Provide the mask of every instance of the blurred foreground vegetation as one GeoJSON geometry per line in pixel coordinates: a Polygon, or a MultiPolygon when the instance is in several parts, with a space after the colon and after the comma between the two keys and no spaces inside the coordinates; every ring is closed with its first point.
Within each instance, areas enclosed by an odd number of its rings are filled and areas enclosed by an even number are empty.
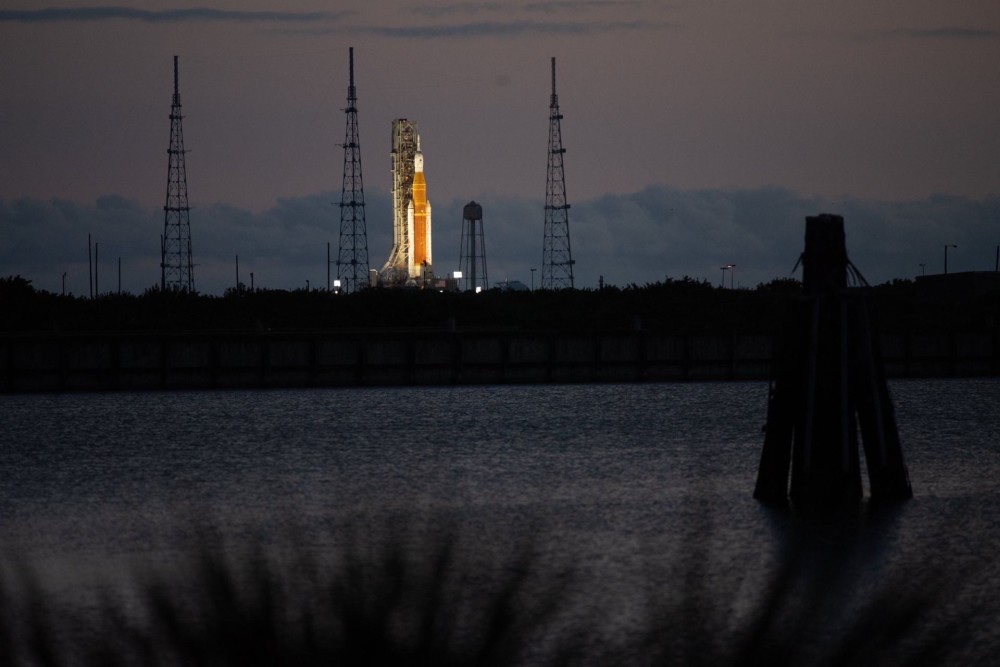
{"type": "MultiPolygon", "coordinates": [[[[639,330],[668,333],[771,333],[779,327],[789,302],[799,296],[802,287],[796,279],[779,279],[752,289],[725,289],[687,277],[644,285],[610,286],[598,290],[530,291],[502,291],[496,288],[480,294],[399,289],[372,289],[341,296],[319,290],[267,290],[231,289],[222,297],[151,290],[142,295],[106,294],[94,299],[53,294],[35,289],[28,280],[15,276],[0,279],[0,333],[154,332],[205,331],[285,331],[427,329],[573,331],[599,332],[639,330]]],[[[930,294],[909,280],[867,288],[876,324],[882,332],[972,332],[995,331],[1000,323],[1000,292],[969,296],[930,294]]]]}
{"type": "Polygon", "coordinates": [[[185,563],[131,577],[127,586],[90,603],[72,605],[48,595],[30,567],[0,560],[0,664],[7,665],[420,665],[899,665],[990,664],[998,651],[997,598],[982,587],[973,571],[958,572],[927,563],[913,571],[887,565],[886,554],[859,533],[825,526],[794,530],[762,580],[746,575],[760,563],[723,574],[712,569],[719,555],[707,550],[705,537],[679,538],[681,549],[649,565],[644,591],[584,579],[572,563],[562,567],[544,542],[523,539],[495,552],[454,532],[413,533],[373,544],[355,533],[319,557],[306,555],[305,541],[282,557],[257,549],[241,552],[219,548],[192,548],[185,563]]]}

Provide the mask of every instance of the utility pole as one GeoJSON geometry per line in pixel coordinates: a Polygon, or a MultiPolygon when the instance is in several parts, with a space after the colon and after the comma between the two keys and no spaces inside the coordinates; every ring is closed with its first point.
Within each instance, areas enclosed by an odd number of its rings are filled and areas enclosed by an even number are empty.
{"type": "Polygon", "coordinates": [[[943,271],[946,276],[948,272],[948,249],[953,248],[957,249],[957,245],[953,244],[944,244],[944,264],[943,271]]]}

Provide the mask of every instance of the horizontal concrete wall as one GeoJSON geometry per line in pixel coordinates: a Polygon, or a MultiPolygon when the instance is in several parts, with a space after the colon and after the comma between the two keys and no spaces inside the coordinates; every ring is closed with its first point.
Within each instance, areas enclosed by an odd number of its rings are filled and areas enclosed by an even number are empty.
{"type": "MultiPolygon", "coordinates": [[[[671,335],[646,333],[560,335],[537,333],[438,333],[400,334],[121,335],[100,336],[0,337],[0,392],[210,388],[574,382],[618,382],[768,379],[773,337],[766,335],[671,335]]],[[[998,347],[995,335],[940,335],[882,336],[883,355],[889,376],[957,376],[999,374],[998,347]]]]}
{"type": "Polygon", "coordinates": [[[1000,335],[993,333],[941,333],[937,334],[893,334],[881,336],[882,355],[887,373],[890,377],[963,377],[1000,375],[1000,335]]]}

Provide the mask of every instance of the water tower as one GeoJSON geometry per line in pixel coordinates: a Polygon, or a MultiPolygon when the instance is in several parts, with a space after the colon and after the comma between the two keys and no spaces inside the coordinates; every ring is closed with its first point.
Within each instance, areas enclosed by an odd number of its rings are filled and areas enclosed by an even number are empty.
{"type": "Polygon", "coordinates": [[[482,206],[472,200],[463,207],[463,219],[460,252],[460,268],[465,283],[465,290],[470,291],[485,290],[489,288],[487,273],[482,213],[482,206]]]}

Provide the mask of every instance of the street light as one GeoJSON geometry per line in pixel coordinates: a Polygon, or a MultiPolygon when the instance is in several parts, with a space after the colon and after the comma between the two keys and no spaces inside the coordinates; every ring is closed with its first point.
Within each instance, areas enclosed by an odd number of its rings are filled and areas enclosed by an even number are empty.
{"type": "Polygon", "coordinates": [[[957,249],[957,245],[953,244],[944,244],[944,274],[946,275],[948,272],[948,251],[949,247],[957,249]]]}
{"type": "Polygon", "coordinates": [[[531,276],[531,289],[533,292],[534,288],[534,277],[535,271],[538,269],[534,268],[530,268],[531,276]]]}

